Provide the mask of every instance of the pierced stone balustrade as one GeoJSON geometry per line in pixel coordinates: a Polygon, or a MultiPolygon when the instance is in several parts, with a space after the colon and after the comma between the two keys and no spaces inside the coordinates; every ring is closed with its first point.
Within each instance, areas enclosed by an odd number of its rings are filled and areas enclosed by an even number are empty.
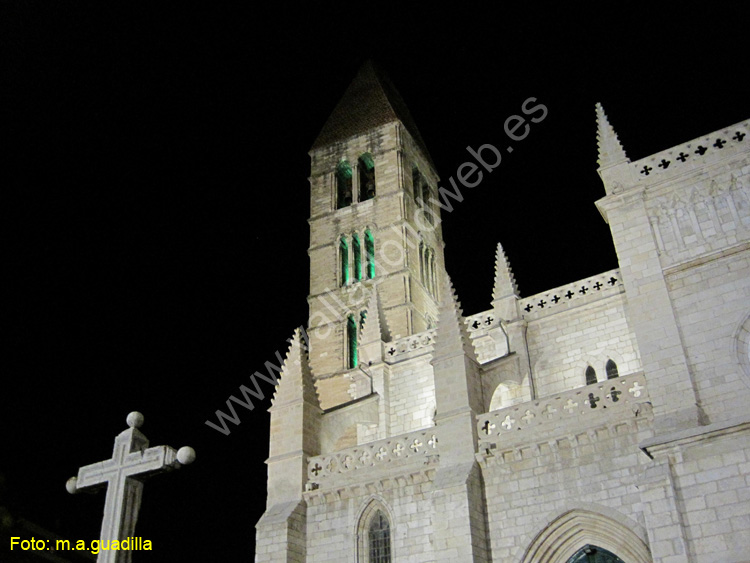
{"type": "Polygon", "coordinates": [[[491,309],[482,313],[478,313],[465,318],[464,320],[470,333],[479,332],[485,332],[500,325],[500,321],[491,309]]]}
{"type": "Polygon", "coordinates": [[[522,315],[526,318],[536,318],[581,305],[621,292],[623,288],[619,270],[615,269],[586,279],[581,280],[541,293],[520,300],[519,305],[522,315]]]}
{"type": "Polygon", "coordinates": [[[330,476],[377,466],[400,465],[411,463],[426,463],[431,456],[438,455],[438,439],[434,429],[427,429],[360,445],[329,454],[308,458],[308,479],[313,482],[319,482],[330,476]]]}
{"type": "Polygon", "coordinates": [[[431,329],[426,331],[383,344],[383,356],[386,362],[391,362],[404,359],[421,354],[432,349],[435,339],[435,329],[431,329]]]}
{"type": "Polygon", "coordinates": [[[541,433],[545,430],[560,433],[568,426],[593,424],[621,414],[633,416],[634,411],[638,410],[638,404],[648,401],[645,378],[641,371],[630,375],[618,377],[554,395],[546,398],[514,405],[477,416],[477,427],[480,440],[480,448],[488,449],[503,443],[522,439],[531,432],[541,433]]]}

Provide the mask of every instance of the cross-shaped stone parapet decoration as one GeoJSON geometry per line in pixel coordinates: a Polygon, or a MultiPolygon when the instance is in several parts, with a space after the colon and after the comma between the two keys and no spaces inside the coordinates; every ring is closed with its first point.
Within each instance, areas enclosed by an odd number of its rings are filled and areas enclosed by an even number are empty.
{"type": "Polygon", "coordinates": [[[547,418],[552,418],[552,417],[557,410],[556,408],[552,407],[552,404],[548,404],[542,412],[547,418]]]}
{"type": "Polygon", "coordinates": [[[401,443],[397,443],[396,447],[392,450],[395,455],[400,458],[401,454],[405,448],[404,447],[401,443]]]}
{"type": "Polygon", "coordinates": [[[430,440],[428,441],[428,445],[433,448],[433,449],[437,447],[438,441],[438,439],[436,435],[432,435],[430,440]]]}
{"type": "Polygon", "coordinates": [[[486,420],[482,426],[481,429],[487,436],[491,435],[493,430],[496,428],[496,425],[490,422],[490,420],[486,420]]]}
{"type": "Polygon", "coordinates": [[[410,448],[414,451],[415,454],[419,452],[420,448],[424,445],[417,439],[415,439],[411,445],[410,444],[410,448]]]}
{"type": "Polygon", "coordinates": [[[506,430],[510,430],[512,428],[516,421],[509,415],[507,415],[501,424],[506,430]]]}
{"type": "Polygon", "coordinates": [[[610,391],[606,396],[609,399],[613,402],[618,402],[619,400],[619,396],[623,393],[614,387],[612,387],[610,391]]]}
{"type": "Polygon", "coordinates": [[[343,460],[341,464],[344,469],[350,469],[353,467],[354,463],[353,457],[350,455],[346,455],[343,460]]]}
{"type": "Polygon", "coordinates": [[[640,397],[641,393],[641,391],[645,388],[639,384],[640,383],[636,381],[632,384],[634,385],[628,391],[635,397],[640,397]]]}
{"type": "Polygon", "coordinates": [[[584,404],[588,405],[591,409],[593,409],[597,408],[597,404],[600,400],[600,398],[596,396],[592,393],[589,393],[588,398],[588,399],[584,401],[584,404]]]}
{"type": "Polygon", "coordinates": [[[337,461],[335,457],[331,457],[329,461],[327,467],[328,472],[332,474],[336,472],[338,466],[337,461]]]}
{"type": "MultiPolygon", "coordinates": [[[[189,447],[183,447],[176,451],[168,446],[157,446],[149,448],[149,441],[138,429],[144,422],[143,414],[132,412],[127,416],[127,423],[130,428],[120,433],[115,439],[113,455],[111,459],[79,468],[78,477],[71,477],[66,484],[66,489],[72,494],[82,490],[105,486],[107,490],[100,537],[102,547],[109,546],[133,536],[141,500],[143,487],[142,481],[145,477],[177,468],[192,463],[195,459],[195,451],[189,447]]],[[[97,563],[130,563],[132,551],[127,549],[104,549],[99,551],[97,563]]]]}
{"type": "Polygon", "coordinates": [[[526,410],[524,416],[520,418],[527,424],[529,424],[534,417],[535,419],[535,414],[530,410],[526,410]]]}
{"type": "Polygon", "coordinates": [[[578,403],[569,398],[566,403],[563,407],[568,413],[568,414],[572,414],[576,409],[578,405],[578,403]]]}

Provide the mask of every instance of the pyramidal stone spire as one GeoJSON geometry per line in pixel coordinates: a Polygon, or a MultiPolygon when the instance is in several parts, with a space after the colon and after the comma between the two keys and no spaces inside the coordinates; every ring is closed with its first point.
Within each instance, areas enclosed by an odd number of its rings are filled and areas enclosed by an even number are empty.
{"type": "Polygon", "coordinates": [[[616,133],[610,124],[606,114],[601,103],[596,103],[597,127],[598,163],[600,169],[624,162],[630,162],[620,142],[616,133]]]}
{"type": "Polygon", "coordinates": [[[430,160],[426,146],[406,105],[387,75],[371,60],[366,60],[329,117],[312,146],[313,150],[360,135],[385,124],[397,121],[401,122],[430,160]]]}
{"type": "Polygon", "coordinates": [[[439,310],[439,315],[435,338],[434,353],[434,358],[446,357],[461,353],[478,362],[475,350],[462,316],[462,311],[449,277],[446,273],[443,277],[442,298],[439,310]]]}
{"type": "Polygon", "coordinates": [[[501,243],[497,244],[495,267],[495,276],[493,292],[493,300],[496,300],[513,295],[518,296],[519,294],[517,284],[508,260],[501,243]]]}
{"type": "Polygon", "coordinates": [[[319,407],[319,399],[308,360],[307,351],[307,342],[302,337],[302,328],[297,328],[290,342],[290,346],[283,364],[272,401],[272,407],[284,403],[302,399],[319,407]]]}

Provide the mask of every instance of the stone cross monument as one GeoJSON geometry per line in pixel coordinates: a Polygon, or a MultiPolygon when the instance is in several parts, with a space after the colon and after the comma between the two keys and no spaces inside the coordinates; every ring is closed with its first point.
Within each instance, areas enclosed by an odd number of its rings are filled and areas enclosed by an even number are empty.
{"type": "Polygon", "coordinates": [[[107,488],[105,505],[100,537],[100,549],[96,563],[127,563],[131,561],[133,537],[143,489],[143,479],[151,475],[171,470],[193,462],[195,458],[195,451],[189,447],[183,447],[176,451],[168,446],[157,446],[149,448],[149,441],[138,429],[144,422],[144,416],[138,412],[131,412],[127,417],[128,429],[116,436],[112,458],[108,460],[81,467],[77,477],[71,477],[66,484],[66,488],[71,494],[85,489],[103,486],[107,488]],[[129,549],[119,549],[119,544],[129,538],[129,549]],[[107,549],[117,540],[118,549],[107,549]]]}

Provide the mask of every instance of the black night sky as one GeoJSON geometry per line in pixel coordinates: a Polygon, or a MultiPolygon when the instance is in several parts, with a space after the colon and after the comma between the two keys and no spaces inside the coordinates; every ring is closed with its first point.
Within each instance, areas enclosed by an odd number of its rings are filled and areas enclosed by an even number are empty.
{"type": "Polygon", "coordinates": [[[256,369],[285,351],[294,328],[306,322],[308,281],[309,148],[361,63],[371,57],[388,73],[409,107],[445,183],[469,157],[465,147],[487,143],[507,146],[503,123],[533,96],[550,111],[504,161],[443,218],[447,266],[467,315],[490,308],[496,242],[504,244],[523,297],[618,266],[607,227],[593,203],[605,194],[597,173],[595,102],[602,102],[630,158],[635,160],[749,118],[747,8],[673,5],[661,12],[604,3],[588,8],[571,3],[469,9],[441,13],[434,5],[287,5],[274,8],[247,2],[50,2],[19,0],[0,3],[0,134],[3,140],[1,181],[4,220],[3,315],[5,330],[1,401],[0,503],[15,518],[25,518],[73,539],[97,539],[105,494],[68,496],[63,485],[81,466],[107,458],[130,410],[142,411],[151,445],[194,446],[199,456],[194,465],[148,481],[136,535],[153,541],[154,551],[137,553],[135,561],[252,561],[255,523],[264,511],[269,399],[252,411],[239,410],[243,422],[227,437],[205,425],[256,369]]]}

